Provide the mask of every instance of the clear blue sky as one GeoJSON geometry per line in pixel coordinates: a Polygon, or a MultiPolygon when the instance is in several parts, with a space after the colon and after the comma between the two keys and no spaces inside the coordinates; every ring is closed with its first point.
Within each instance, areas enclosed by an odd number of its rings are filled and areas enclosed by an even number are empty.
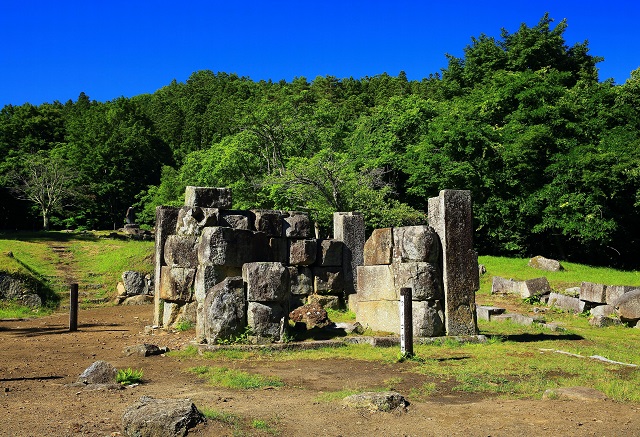
{"type": "Polygon", "coordinates": [[[470,1],[391,0],[385,1],[246,1],[82,0],[0,0],[0,105],[74,100],[84,91],[91,99],[101,101],[153,92],[175,79],[182,83],[197,70],[233,73],[253,79],[291,80],[302,75],[310,80],[318,76],[355,77],[374,76],[385,72],[394,76],[404,69],[409,79],[422,79],[446,66],[445,52],[459,57],[472,38],[482,33],[499,38],[501,27],[515,33],[522,22],[533,27],[547,10],[556,23],[565,18],[569,21],[565,37],[569,45],[588,40],[591,54],[604,57],[605,61],[599,64],[601,80],[611,78],[623,84],[632,71],[640,66],[640,2],[636,0],[594,1],[590,0],[470,1]]]}

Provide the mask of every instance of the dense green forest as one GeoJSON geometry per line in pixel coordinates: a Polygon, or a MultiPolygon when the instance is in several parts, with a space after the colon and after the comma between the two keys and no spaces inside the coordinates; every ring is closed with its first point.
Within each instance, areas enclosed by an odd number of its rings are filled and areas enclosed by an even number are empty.
{"type": "Polygon", "coordinates": [[[640,68],[623,85],[599,79],[597,65],[602,59],[589,53],[588,42],[568,46],[564,38],[567,22],[556,23],[547,14],[533,28],[523,24],[514,34],[503,29],[500,39],[483,35],[473,38],[461,58],[448,56],[448,67],[419,81],[409,81],[404,73],[360,78],[318,77],[311,81],[301,76],[290,82],[256,81],[233,74],[197,71],[184,83],[175,81],[151,94],[98,103],[83,93],[74,101],[3,107],[0,113],[0,229],[55,227],[91,229],[121,227],[127,207],[135,204],[140,222],[153,225],[155,205],[181,205],[185,185],[231,186],[236,208],[269,208],[307,210],[327,233],[333,211],[362,210],[369,228],[425,222],[427,199],[445,188],[472,190],[477,248],[483,255],[542,255],[583,262],[640,268],[640,68]]]}

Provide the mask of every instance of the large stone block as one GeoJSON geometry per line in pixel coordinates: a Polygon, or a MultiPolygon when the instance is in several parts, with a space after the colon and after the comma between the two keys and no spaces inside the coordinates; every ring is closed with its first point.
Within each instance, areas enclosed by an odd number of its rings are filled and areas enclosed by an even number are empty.
{"type": "Polygon", "coordinates": [[[441,302],[439,301],[414,301],[412,304],[412,310],[413,332],[414,337],[431,337],[444,335],[444,314],[441,302]]]}
{"type": "Polygon", "coordinates": [[[246,286],[247,300],[251,302],[283,302],[287,300],[289,295],[289,269],[280,263],[263,262],[245,263],[242,268],[242,276],[246,286]]]}
{"type": "Polygon", "coordinates": [[[639,287],[630,286],[608,285],[605,290],[606,302],[609,305],[613,305],[614,302],[620,298],[626,293],[635,289],[639,287]]]}
{"type": "Polygon", "coordinates": [[[359,300],[356,307],[356,319],[364,328],[368,327],[374,331],[381,331],[399,334],[400,328],[399,301],[383,300],[363,301],[359,300]]]}
{"type": "Polygon", "coordinates": [[[386,265],[391,264],[393,252],[393,228],[383,228],[381,229],[375,229],[365,243],[363,255],[363,261],[365,266],[372,265],[386,265]]]}
{"type": "Polygon", "coordinates": [[[520,282],[520,294],[523,299],[535,296],[541,296],[547,294],[551,292],[551,288],[549,283],[546,277],[541,277],[520,282]]]}
{"type": "Polygon", "coordinates": [[[285,238],[275,237],[268,237],[268,251],[266,261],[275,262],[288,263],[288,250],[289,240],[285,238]]]}
{"type": "Polygon", "coordinates": [[[289,267],[288,266],[290,282],[290,293],[296,295],[309,295],[313,293],[313,276],[311,268],[307,267],[302,267],[293,266],[289,267]]]}
{"type": "Polygon", "coordinates": [[[624,294],[617,300],[613,304],[617,313],[621,320],[626,321],[633,321],[640,320],[640,289],[635,289],[624,294]]]}
{"type": "Polygon", "coordinates": [[[251,262],[263,261],[267,259],[268,237],[264,234],[245,230],[222,227],[211,227],[204,229],[198,246],[197,247],[199,263],[206,265],[218,265],[241,266],[246,263],[251,262]]]}
{"type": "Polygon", "coordinates": [[[190,207],[216,208],[223,209],[232,209],[232,194],[230,188],[197,187],[191,186],[187,186],[185,190],[185,206],[190,207]]]}
{"type": "Polygon", "coordinates": [[[313,234],[310,219],[306,213],[293,211],[288,213],[289,215],[283,218],[283,228],[285,236],[289,238],[310,238],[313,234]]]}
{"type": "Polygon", "coordinates": [[[568,311],[573,311],[577,313],[581,313],[584,308],[584,302],[580,301],[578,298],[557,293],[551,292],[548,299],[547,304],[548,306],[555,307],[568,311]]]}
{"type": "Polygon", "coordinates": [[[520,285],[519,281],[515,281],[512,279],[508,279],[497,276],[492,276],[492,285],[491,294],[520,294],[520,285]]]}
{"type": "Polygon", "coordinates": [[[412,288],[412,300],[416,301],[433,300],[441,300],[444,298],[438,266],[434,263],[420,262],[408,262],[406,263],[398,263],[392,265],[395,287],[396,290],[407,287],[412,288]]]}
{"type": "Polygon", "coordinates": [[[548,271],[559,271],[564,270],[563,266],[556,260],[550,259],[540,256],[535,256],[529,260],[528,265],[533,268],[548,271]]]}
{"type": "Polygon", "coordinates": [[[234,338],[243,333],[246,325],[245,309],[246,305],[244,293],[244,286],[242,277],[227,277],[221,282],[211,288],[204,301],[204,336],[208,344],[214,344],[220,340],[234,338]]]}
{"type": "Polygon", "coordinates": [[[160,298],[167,301],[182,303],[191,302],[194,296],[193,284],[196,270],[191,268],[162,266],[162,270],[160,292],[160,298]]]}
{"type": "Polygon", "coordinates": [[[344,242],[333,239],[326,239],[324,240],[318,240],[317,248],[316,265],[324,267],[337,267],[342,266],[343,258],[343,250],[344,242]]]}
{"type": "Polygon", "coordinates": [[[437,197],[429,199],[428,208],[429,223],[438,235],[442,249],[442,255],[445,322],[447,335],[474,335],[478,333],[475,308],[475,293],[479,288],[479,276],[477,254],[473,249],[473,231],[471,197],[470,191],[464,190],[442,190],[437,197]]]}
{"type": "Polygon", "coordinates": [[[395,262],[429,262],[434,263],[438,262],[440,252],[439,247],[438,236],[432,226],[422,225],[418,226],[398,227],[393,229],[393,257],[395,262]]]}
{"type": "Polygon", "coordinates": [[[358,266],[357,286],[358,292],[357,294],[359,302],[366,301],[377,301],[382,300],[399,301],[399,289],[395,287],[393,268],[389,265],[374,265],[370,266],[358,266]]]}
{"type": "Polygon", "coordinates": [[[248,211],[226,210],[221,210],[219,213],[219,226],[230,227],[236,229],[250,230],[254,230],[254,216],[252,212],[248,211]]]}
{"type": "Polygon", "coordinates": [[[200,235],[204,227],[218,226],[218,208],[183,207],[179,210],[176,228],[176,233],[179,235],[200,235]]]}
{"type": "Polygon", "coordinates": [[[260,338],[268,338],[276,341],[280,339],[284,325],[286,327],[288,311],[279,303],[270,303],[248,302],[247,319],[248,324],[253,334],[260,338]]]}
{"type": "Polygon", "coordinates": [[[313,267],[312,271],[314,278],[314,292],[317,294],[331,294],[340,295],[344,294],[345,288],[344,274],[341,267],[313,267]]]}
{"type": "Polygon", "coordinates": [[[315,263],[317,254],[317,245],[316,240],[306,239],[293,239],[289,241],[289,265],[304,265],[308,266],[315,263]]]}
{"type": "Polygon", "coordinates": [[[197,269],[194,281],[194,298],[197,303],[196,324],[196,341],[201,342],[206,339],[204,329],[205,309],[204,304],[207,294],[215,285],[220,283],[228,277],[241,277],[242,273],[242,267],[213,265],[200,265],[197,269]]]}
{"type": "Polygon", "coordinates": [[[198,259],[196,247],[198,242],[198,237],[190,235],[169,235],[166,241],[164,251],[164,258],[166,266],[175,267],[196,268],[198,264],[198,259]]]}
{"type": "Polygon", "coordinates": [[[271,237],[283,237],[283,223],[284,215],[282,211],[272,210],[252,210],[255,217],[255,227],[256,231],[263,232],[271,237]]]}
{"type": "Polygon", "coordinates": [[[596,303],[606,303],[606,285],[588,282],[582,282],[580,288],[580,300],[596,303]]]}
{"type": "Polygon", "coordinates": [[[164,248],[167,237],[175,232],[179,209],[175,207],[171,207],[157,206],[156,211],[155,236],[155,250],[154,289],[154,325],[161,326],[163,322],[163,308],[162,301],[160,297],[161,275],[161,270],[164,259],[164,248]]]}
{"type": "Polygon", "coordinates": [[[364,264],[363,256],[365,240],[365,228],[364,219],[361,213],[357,212],[336,212],[333,216],[333,221],[334,239],[344,242],[343,255],[343,263],[345,290],[348,294],[355,293],[357,267],[364,264]]]}

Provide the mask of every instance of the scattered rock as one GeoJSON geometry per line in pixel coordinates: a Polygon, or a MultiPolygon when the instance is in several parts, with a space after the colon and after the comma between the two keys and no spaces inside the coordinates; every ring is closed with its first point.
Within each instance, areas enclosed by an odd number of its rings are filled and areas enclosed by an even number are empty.
{"type": "Polygon", "coordinates": [[[600,305],[595,307],[590,310],[590,314],[593,316],[602,316],[607,317],[612,315],[615,314],[615,309],[613,306],[609,305],[600,305]]]}
{"type": "Polygon", "coordinates": [[[306,323],[307,329],[311,329],[314,327],[325,327],[331,323],[328,317],[327,312],[319,303],[311,303],[297,308],[290,313],[289,317],[292,321],[306,323]]]}
{"type": "Polygon", "coordinates": [[[105,384],[114,383],[117,372],[117,369],[109,363],[105,361],[99,360],[90,365],[78,378],[78,382],[85,384],[105,384]]]}
{"type": "Polygon", "coordinates": [[[563,266],[561,265],[559,261],[551,259],[546,258],[541,256],[535,256],[529,260],[528,266],[541,270],[550,271],[559,271],[564,270],[563,266]]]}
{"type": "Polygon", "coordinates": [[[566,399],[571,400],[594,401],[606,400],[608,398],[601,392],[591,388],[577,386],[579,387],[564,387],[546,390],[543,395],[543,399],[566,399]]]}
{"type": "Polygon", "coordinates": [[[38,308],[42,306],[42,299],[37,294],[33,294],[31,293],[29,294],[25,294],[19,297],[17,300],[22,305],[32,308],[38,308]]]}
{"type": "Polygon", "coordinates": [[[636,289],[623,294],[619,299],[617,299],[613,304],[619,317],[624,321],[633,321],[640,320],[640,289],[636,289]]]}
{"type": "Polygon", "coordinates": [[[206,420],[190,399],[155,399],[151,397],[143,396],[135,403],[127,408],[122,417],[122,425],[125,436],[136,437],[174,437],[187,435],[190,429],[206,420]]]}
{"type": "Polygon", "coordinates": [[[591,326],[598,327],[617,326],[623,324],[620,320],[616,318],[612,318],[604,315],[594,315],[589,319],[589,323],[591,326]]]}
{"type": "Polygon", "coordinates": [[[143,295],[139,295],[128,297],[121,302],[122,305],[141,305],[153,303],[154,299],[153,296],[142,294],[143,295]]]}
{"type": "Polygon", "coordinates": [[[158,347],[157,345],[147,344],[140,344],[142,345],[128,346],[124,348],[123,353],[126,356],[137,355],[145,357],[163,354],[169,351],[169,348],[165,347],[158,347]]]}
{"type": "Polygon", "coordinates": [[[408,404],[408,403],[403,396],[396,392],[390,391],[384,392],[367,392],[351,395],[343,399],[343,405],[354,408],[368,408],[368,410],[389,412],[397,409],[404,410],[408,404]]]}
{"type": "Polygon", "coordinates": [[[363,334],[365,330],[363,326],[358,322],[352,323],[344,322],[340,322],[342,323],[336,323],[335,326],[337,329],[341,329],[345,331],[348,335],[354,333],[359,335],[363,334]]]}

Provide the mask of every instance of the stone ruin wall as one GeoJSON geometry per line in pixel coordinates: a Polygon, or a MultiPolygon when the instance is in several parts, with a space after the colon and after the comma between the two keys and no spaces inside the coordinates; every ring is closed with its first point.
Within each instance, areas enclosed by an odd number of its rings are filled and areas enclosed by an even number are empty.
{"type": "Polygon", "coordinates": [[[469,192],[446,190],[429,202],[429,221],[432,225],[376,230],[365,245],[364,218],[358,213],[334,213],[334,239],[319,239],[312,235],[312,225],[307,214],[302,212],[263,210],[233,210],[230,188],[186,187],[184,207],[158,207],[156,211],[156,248],[154,324],[169,328],[184,320],[196,324],[196,341],[212,343],[244,333],[248,325],[255,336],[271,340],[280,340],[290,310],[312,301],[319,301],[326,305],[349,304],[361,324],[380,331],[399,332],[399,287],[413,287],[414,332],[416,336],[457,335],[475,334],[477,330],[475,315],[475,292],[478,288],[477,257],[472,248],[471,203],[469,192]]]}

